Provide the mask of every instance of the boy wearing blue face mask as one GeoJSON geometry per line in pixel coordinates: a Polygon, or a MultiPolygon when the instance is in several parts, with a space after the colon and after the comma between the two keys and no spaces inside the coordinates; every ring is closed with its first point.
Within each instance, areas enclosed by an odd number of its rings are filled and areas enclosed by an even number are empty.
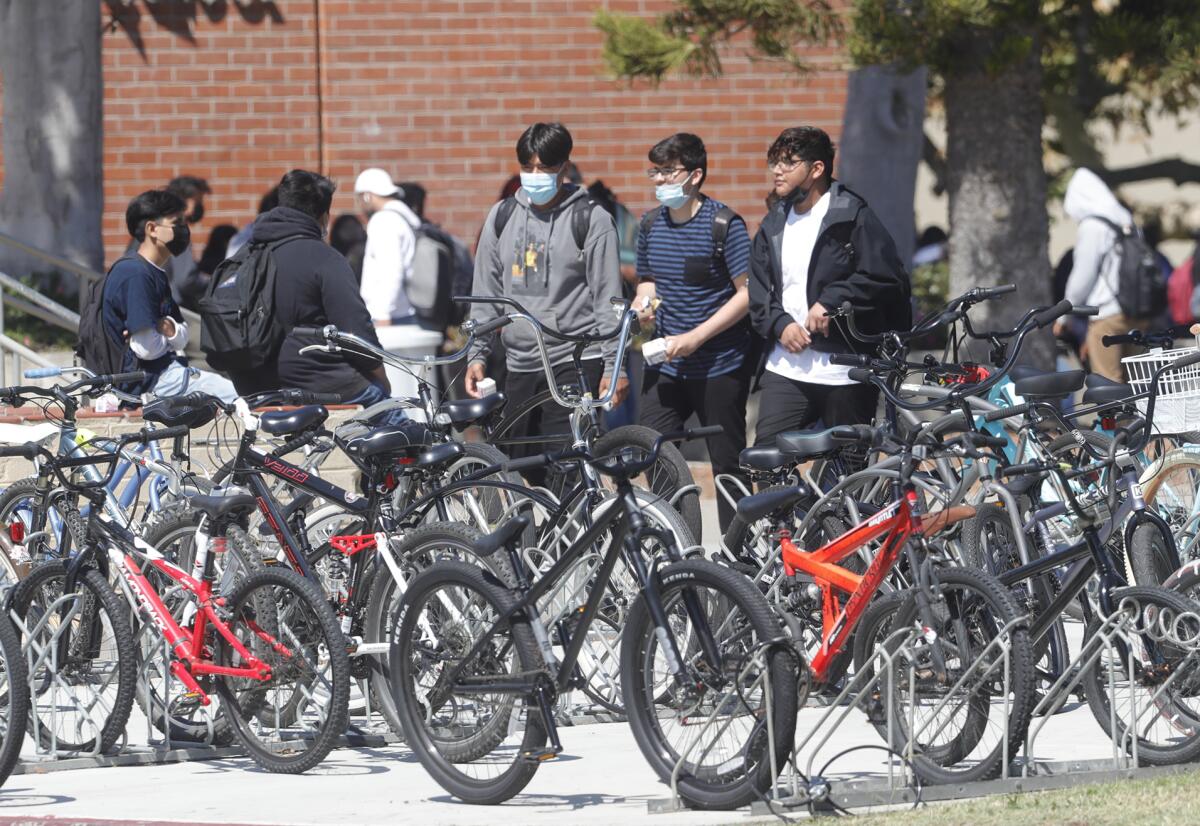
{"type": "MultiPolygon", "coordinates": [[[[573,139],[567,129],[560,123],[535,123],[522,134],[515,148],[520,167],[521,189],[492,207],[482,230],[476,252],[473,295],[515,298],[545,325],[569,334],[609,333],[616,324],[610,299],[620,296],[619,247],[613,216],[590,199],[585,188],[566,182],[573,139]]],[[[532,328],[520,322],[503,328],[507,372],[502,389],[514,403],[528,400],[548,387],[532,328]]],[[[591,390],[603,395],[611,384],[616,342],[590,346],[583,355],[583,375],[591,390]]],[[[568,433],[567,411],[551,403],[525,417],[524,431],[514,436],[537,436],[568,433]]],[[[549,339],[546,343],[557,383],[578,383],[572,359],[573,344],[549,339]]],[[[467,394],[479,398],[478,382],[485,378],[485,364],[491,345],[490,339],[476,340],[464,380],[467,394]]],[[[504,308],[488,304],[472,304],[472,317],[481,323],[496,317],[504,308]]],[[[613,402],[618,405],[628,391],[628,379],[619,376],[613,402]]]]}
{"type": "MultiPolygon", "coordinates": [[[[751,246],[746,225],[730,208],[700,192],[707,173],[707,154],[701,138],[682,132],[657,143],[649,152],[649,175],[661,206],[643,215],[637,248],[638,287],[635,302],[645,323],[654,320],[657,335],[666,340],[665,362],[644,367],[640,423],[661,432],[681,429],[694,413],[703,425],[722,425],[725,434],[707,439],[713,473],[739,474],[739,453],[745,446],[745,413],[753,364],[747,285],[751,246]],[[656,312],[650,308],[654,298],[661,300],[656,312]]],[[[720,526],[723,533],[733,515],[733,509],[719,497],[720,526]]]]}

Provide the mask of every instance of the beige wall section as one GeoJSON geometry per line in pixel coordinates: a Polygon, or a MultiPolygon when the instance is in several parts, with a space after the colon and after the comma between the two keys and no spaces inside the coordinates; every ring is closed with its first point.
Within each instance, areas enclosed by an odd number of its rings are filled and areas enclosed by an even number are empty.
{"type": "MultiPolygon", "coordinates": [[[[1121,168],[1176,157],[1200,165],[1200,115],[1180,124],[1174,118],[1160,118],[1153,121],[1151,135],[1135,134],[1133,130],[1123,130],[1119,139],[1114,139],[1111,130],[1103,129],[1101,145],[1110,168],[1121,168]]],[[[1179,186],[1168,180],[1155,180],[1121,186],[1119,194],[1137,209],[1156,204],[1184,204],[1187,217],[1186,225],[1193,230],[1200,230],[1200,184],[1186,184],[1179,186]]],[[[918,171],[915,205],[917,231],[934,224],[948,230],[948,198],[933,195],[933,176],[925,164],[921,164],[918,171]]],[[[1061,200],[1057,199],[1050,204],[1050,261],[1055,264],[1062,254],[1074,244],[1074,223],[1066,218],[1061,209],[1061,200]]],[[[926,117],[926,132],[941,150],[945,147],[945,120],[941,112],[933,112],[926,117]]],[[[1192,253],[1194,243],[1172,239],[1162,245],[1162,250],[1175,265],[1192,253]]]]}

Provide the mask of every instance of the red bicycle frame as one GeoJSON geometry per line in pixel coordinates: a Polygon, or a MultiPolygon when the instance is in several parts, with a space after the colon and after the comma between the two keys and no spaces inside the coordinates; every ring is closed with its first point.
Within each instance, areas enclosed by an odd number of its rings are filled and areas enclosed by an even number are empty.
{"type": "MultiPolygon", "coordinates": [[[[202,705],[210,705],[211,699],[196,680],[196,676],[207,675],[247,678],[265,682],[271,678],[271,668],[248,651],[214,610],[214,606],[224,606],[224,598],[213,596],[210,582],[191,576],[151,549],[146,554],[147,562],[195,597],[197,609],[190,631],[176,621],[131,554],[113,549],[108,552],[123,580],[134,595],[139,606],[171,648],[174,656],[170,666],[172,674],[184,684],[190,692],[198,696],[202,705]],[[205,654],[204,641],[209,623],[247,664],[241,667],[223,666],[218,664],[205,654]]],[[[253,633],[283,656],[292,656],[289,650],[255,623],[246,622],[253,633]]]]}
{"type": "Polygon", "coordinates": [[[913,509],[917,501],[915,492],[909,490],[904,497],[817,550],[809,552],[799,549],[786,532],[781,538],[782,559],[785,575],[792,578],[799,570],[813,577],[822,594],[823,633],[820,647],[809,663],[814,682],[823,683],[828,679],[833,660],[842,650],[880,584],[895,564],[906,541],[915,533],[925,533],[940,528],[961,516],[944,511],[914,518],[913,509]],[[838,564],[872,541],[885,536],[884,542],[864,574],[856,574],[838,564]]]}

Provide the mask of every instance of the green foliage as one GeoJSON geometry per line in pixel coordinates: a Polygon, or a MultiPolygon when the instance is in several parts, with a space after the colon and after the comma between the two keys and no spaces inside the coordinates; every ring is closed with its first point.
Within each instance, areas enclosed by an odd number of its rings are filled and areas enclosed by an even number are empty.
{"type": "MultiPolygon", "coordinates": [[[[918,319],[942,311],[950,299],[950,274],[949,265],[946,259],[935,263],[915,267],[911,274],[911,286],[918,319]]],[[[921,347],[940,348],[946,344],[946,327],[939,327],[924,340],[918,343],[921,347]]]]}
{"type": "Polygon", "coordinates": [[[719,76],[723,70],[718,48],[744,34],[750,39],[753,58],[786,62],[794,71],[805,72],[809,68],[803,57],[803,46],[826,43],[839,39],[843,33],[841,20],[825,0],[680,0],[672,11],[653,20],[600,10],[593,21],[606,35],[603,58],[610,71],[618,77],[630,78],[643,77],[658,82],[668,73],[679,71],[698,76],[719,76]]]}

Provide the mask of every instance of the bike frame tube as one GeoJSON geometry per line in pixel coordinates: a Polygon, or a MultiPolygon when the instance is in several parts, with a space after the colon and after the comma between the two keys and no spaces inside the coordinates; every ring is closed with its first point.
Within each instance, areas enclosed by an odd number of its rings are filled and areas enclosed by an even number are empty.
{"type": "Polygon", "coordinates": [[[791,577],[798,569],[814,577],[823,593],[823,632],[821,646],[809,665],[815,679],[819,684],[828,678],[833,661],[843,648],[881,582],[895,564],[903,547],[911,535],[920,529],[912,515],[912,505],[916,495],[910,492],[891,506],[813,552],[805,552],[798,549],[788,536],[781,541],[785,575],[791,577]],[[864,574],[857,575],[836,564],[869,543],[886,535],[883,545],[864,574]],[[850,594],[844,606],[840,606],[834,590],[850,594]]]}
{"type": "MultiPolygon", "coordinates": [[[[102,532],[109,540],[108,557],[119,573],[134,606],[140,608],[172,650],[188,676],[184,677],[177,669],[171,669],[187,683],[189,690],[199,692],[207,705],[208,696],[191,677],[196,674],[246,678],[262,681],[270,677],[270,668],[248,651],[213,610],[213,600],[210,583],[193,577],[167,560],[153,547],[119,527],[97,519],[102,532]],[[180,586],[196,599],[197,611],[190,631],[179,624],[165,605],[129,550],[130,546],[158,571],[180,586]],[[247,664],[241,667],[221,666],[206,657],[204,650],[205,629],[209,622],[247,664]]],[[[261,629],[254,629],[256,634],[262,634],[261,629]]]]}

